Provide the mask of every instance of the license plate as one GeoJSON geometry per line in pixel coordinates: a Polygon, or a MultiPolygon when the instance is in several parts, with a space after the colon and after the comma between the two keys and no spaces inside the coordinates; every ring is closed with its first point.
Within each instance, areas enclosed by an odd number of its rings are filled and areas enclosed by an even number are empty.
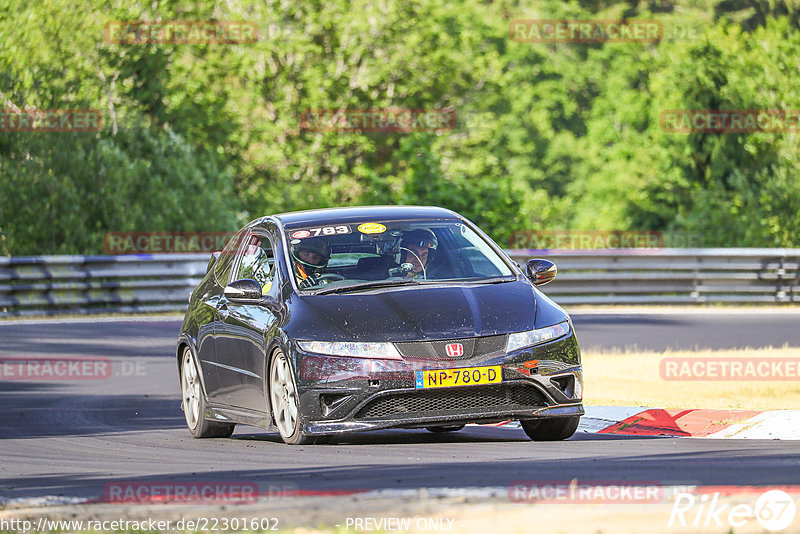
{"type": "Polygon", "coordinates": [[[425,370],[415,371],[415,389],[443,387],[464,386],[468,386],[499,383],[502,381],[502,375],[501,366],[496,366],[463,368],[458,368],[442,370],[425,370]]]}

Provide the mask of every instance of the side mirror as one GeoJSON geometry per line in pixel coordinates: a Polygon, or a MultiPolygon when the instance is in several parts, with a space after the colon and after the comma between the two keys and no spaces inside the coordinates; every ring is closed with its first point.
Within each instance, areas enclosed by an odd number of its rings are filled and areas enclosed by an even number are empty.
{"type": "Polygon", "coordinates": [[[243,279],[232,282],[224,290],[224,296],[229,300],[234,302],[249,303],[258,303],[262,298],[262,290],[261,286],[257,281],[250,279],[243,279]]]}
{"type": "Polygon", "coordinates": [[[259,304],[267,308],[271,312],[276,315],[279,315],[283,310],[283,309],[279,301],[273,297],[269,296],[264,296],[259,303],[259,304]]]}
{"type": "Polygon", "coordinates": [[[541,259],[532,259],[527,262],[526,270],[527,275],[536,286],[543,285],[550,282],[556,277],[557,271],[556,265],[552,261],[541,259]]]}

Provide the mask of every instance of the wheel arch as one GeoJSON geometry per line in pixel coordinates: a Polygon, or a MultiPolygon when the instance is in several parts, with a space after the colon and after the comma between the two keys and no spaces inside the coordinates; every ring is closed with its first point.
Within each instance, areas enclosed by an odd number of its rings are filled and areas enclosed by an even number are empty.
{"type": "Polygon", "coordinates": [[[180,385],[182,366],[182,359],[185,348],[188,348],[198,368],[198,375],[200,382],[203,395],[207,402],[208,398],[205,386],[205,380],[202,365],[197,356],[197,353],[191,339],[184,335],[182,335],[179,339],[177,346],[176,353],[178,379],[180,385]]]}
{"type": "Polygon", "coordinates": [[[270,378],[269,376],[271,364],[276,352],[280,350],[289,360],[290,366],[295,367],[293,364],[290,349],[291,343],[285,332],[280,331],[270,342],[267,346],[265,352],[263,375],[265,404],[267,413],[272,417],[272,408],[270,398],[270,378]]]}

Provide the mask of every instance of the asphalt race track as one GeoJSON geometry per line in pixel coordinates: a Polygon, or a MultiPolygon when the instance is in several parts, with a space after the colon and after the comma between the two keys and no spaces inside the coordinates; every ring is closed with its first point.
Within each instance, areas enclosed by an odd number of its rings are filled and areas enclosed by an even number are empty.
{"type": "MultiPolygon", "coordinates": [[[[277,435],[240,425],[231,439],[195,440],[190,437],[179,407],[179,390],[174,354],[179,320],[109,319],[53,322],[0,322],[0,358],[32,356],[102,356],[111,359],[111,376],[93,380],[49,381],[0,380],[0,496],[4,500],[42,496],[102,498],[106,483],[190,480],[257,483],[259,487],[311,491],[429,488],[504,487],[515,481],[580,479],[586,481],[644,480],[677,485],[775,485],[796,483],[800,469],[800,453],[795,442],[782,441],[643,438],[581,434],[564,443],[532,443],[521,430],[474,426],[453,434],[435,435],[423,430],[385,431],[356,435],[321,446],[286,447],[277,435]]],[[[583,347],[604,348],[636,345],[641,348],[752,347],[789,345],[800,348],[798,313],[701,313],[694,314],[572,314],[583,347]]]]}
{"type": "Polygon", "coordinates": [[[684,312],[678,309],[673,309],[668,312],[653,312],[630,314],[599,311],[571,313],[580,342],[582,350],[611,350],[617,348],[633,348],[658,351],[671,350],[726,349],[774,347],[800,347],[800,313],[794,310],[780,311],[751,311],[736,309],[718,311],[684,312]]]}

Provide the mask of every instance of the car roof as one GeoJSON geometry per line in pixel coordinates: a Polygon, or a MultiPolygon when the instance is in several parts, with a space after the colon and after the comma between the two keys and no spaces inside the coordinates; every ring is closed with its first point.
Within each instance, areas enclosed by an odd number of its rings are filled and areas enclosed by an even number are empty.
{"type": "Polygon", "coordinates": [[[448,209],[432,206],[361,206],[357,207],[347,207],[320,209],[283,213],[271,216],[285,226],[309,225],[331,223],[375,222],[395,220],[408,220],[419,219],[423,220],[450,219],[461,219],[460,215],[448,209]]]}

